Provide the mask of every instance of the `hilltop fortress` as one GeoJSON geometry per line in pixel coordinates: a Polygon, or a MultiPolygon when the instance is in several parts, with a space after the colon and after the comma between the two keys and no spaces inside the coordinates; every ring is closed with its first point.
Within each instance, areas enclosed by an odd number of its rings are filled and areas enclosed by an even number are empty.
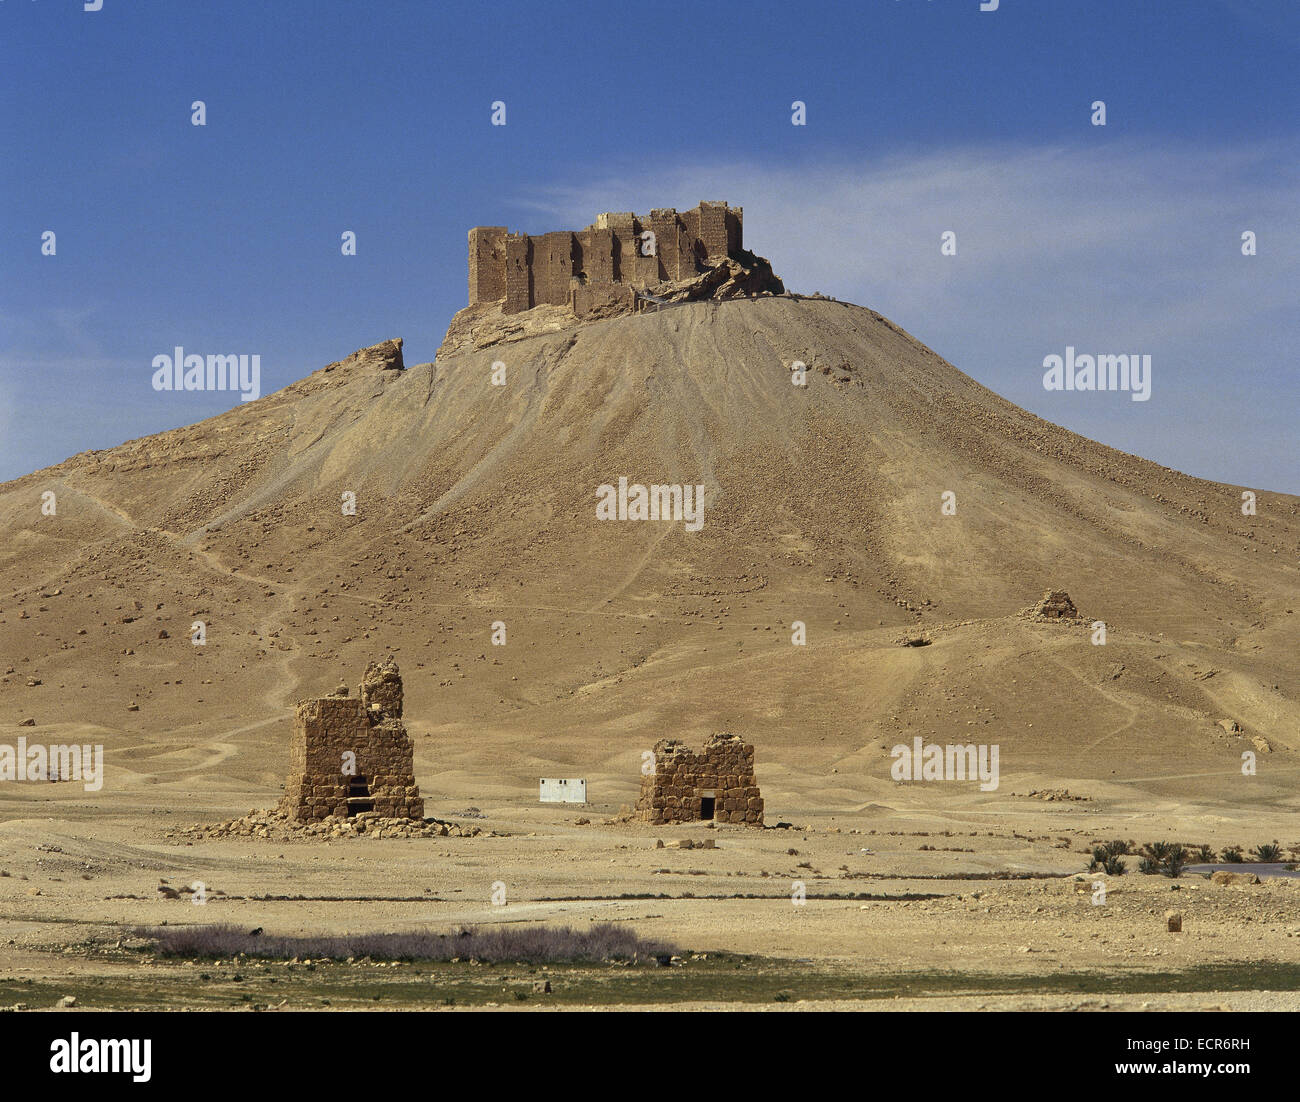
{"type": "Polygon", "coordinates": [[[563,230],[534,236],[510,232],[503,225],[471,228],[468,237],[468,306],[453,318],[439,356],[572,326],[575,320],[594,320],[689,301],[784,293],[784,286],[765,259],[745,250],[743,243],[743,208],[706,200],[687,212],[658,207],[645,216],[627,212],[600,213],[594,223],[579,231],[563,230]]]}
{"type": "Polygon", "coordinates": [[[593,224],[580,231],[558,231],[536,236],[507,232],[506,227],[476,227],[469,231],[469,304],[504,299],[503,313],[514,313],[542,304],[569,305],[579,317],[590,313],[598,303],[627,297],[632,287],[648,288],[660,283],[688,279],[730,257],[740,257],[743,233],[743,208],[730,208],[726,202],[702,202],[695,208],[680,214],[673,208],[653,209],[647,218],[631,213],[602,213],[593,224]]]}

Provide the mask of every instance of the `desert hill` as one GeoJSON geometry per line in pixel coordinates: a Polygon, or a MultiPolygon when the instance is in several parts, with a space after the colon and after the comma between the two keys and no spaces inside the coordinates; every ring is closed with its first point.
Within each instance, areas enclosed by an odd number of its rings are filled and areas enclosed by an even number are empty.
{"type": "MultiPolygon", "coordinates": [[[[29,717],[47,739],[105,742],[111,792],[147,803],[153,784],[210,807],[270,805],[283,778],[291,701],[328,690],[386,651],[401,663],[422,788],[429,800],[534,800],[537,775],[588,775],[602,801],[632,802],[641,752],[666,734],[699,741],[712,730],[737,730],[756,743],[770,820],[808,808],[848,810],[897,800],[887,747],[914,738],[1000,743],[1004,797],[1062,783],[1092,794],[1221,805],[1293,804],[1300,733],[1300,668],[1296,648],[1300,498],[1260,491],[1257,516],[1241,515],[1241,488],[1199,480],[1079,437],[1001,400],[874,311],[836,301],[781,297],[687,304],[545,332],[407,367],[397,340],[367,348],[276,393],[192,426],[89,453],[0,486],[1,727],[11,742],[29,717]],[[704,524],[597,520],[597,486],[629,483],[704,485],[704,524]],[[1048,624],[1020,614],[1048,589],[1068,590],[1083,620],[1048,624]],[[1241,752],[1259,751],[1259,776],[1241,776],[1241,752]],[[807,387],[790,384],[794,361],[808,365],[807,387]],[[57,515],[40,515],[43,492],[56,493],[57,515]],[[1091,644],[1094,620],[1107,624],[1106,646],[1091,644]],[[793,622],[806,624],[807,645],[791,645],[793,622]],[[206,625],[206,646],[190,644],[193,622],[206,625]],[[506,624],[507,645],[490,645],[496,621],[506,624]],[[955,515],[940,512],[944,492],[956,494],[955,515]]],[[[972,806],[995,797],[964,790],[933,795],[972,806]]]]}

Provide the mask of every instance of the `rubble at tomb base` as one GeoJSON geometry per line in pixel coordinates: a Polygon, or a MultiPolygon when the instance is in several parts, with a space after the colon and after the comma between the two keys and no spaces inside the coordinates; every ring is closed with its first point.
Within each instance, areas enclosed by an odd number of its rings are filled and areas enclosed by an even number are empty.
{"type": "Polygon", "coordinates": [[[346,686],[340,686],[332,696],[301,701],[296,705],[290,747],[291,768],[279,809],[296,821],[321,820],[332,816],[346,819],[368,811],[385,818],[424,820],[424,804],[413,774],[413,747],[401,720],[404,693],[396,662],[390,657],[366,668],[359,697],[349,696],[346,686]]]}
{"type": "Polygon", "coordinates": [[[654,824],[706,821],[762,826],[764,804],[754,775],[754,748],[735,734],[713,734],[698,755],[676,739],[661,740],[654,748],[654,773],[643,777],[640,797],[636,805],[637,819],[654,824]]]}
{"type": "Polygon", "coordinates": [[[306,822],[293,819],[282,810],[251,810],[246,816],[218,823],[168,831],[165,836],[174,841],[202,841],[226,838],[251,837],[282,841],[319,839],[473,837],[484,833],[481,827],[431,819],[386,818],[372,813],[362,813],[349,818],[332,816],[306,822]]]}

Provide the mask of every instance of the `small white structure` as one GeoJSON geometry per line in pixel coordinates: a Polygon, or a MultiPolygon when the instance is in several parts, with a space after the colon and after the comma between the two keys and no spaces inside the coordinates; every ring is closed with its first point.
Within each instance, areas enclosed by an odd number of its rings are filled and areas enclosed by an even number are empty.
{"type": "Polygon", "coordinates": [[[587,800],[585,779],[553,779],[541,778],[540,783],[540,802],[570,803],[585,804],[587,800]]]}

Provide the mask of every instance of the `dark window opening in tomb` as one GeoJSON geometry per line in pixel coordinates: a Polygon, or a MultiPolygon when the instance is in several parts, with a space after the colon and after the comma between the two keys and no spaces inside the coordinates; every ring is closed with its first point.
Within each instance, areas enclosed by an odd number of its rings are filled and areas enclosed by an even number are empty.
{"type": "Polygon", "coordinates": [[[701,809],[700,818],[703,820],[714,820],[715,797],[701,797],[701,809]]]}
{"type": "Polygon", "coordinates": [[[349,818],[361,812],[373,811],[374,803],[370,796],[368,780],[365,776],[359,775],[350,778],[348,784],[348,812],[349,818]]]}

